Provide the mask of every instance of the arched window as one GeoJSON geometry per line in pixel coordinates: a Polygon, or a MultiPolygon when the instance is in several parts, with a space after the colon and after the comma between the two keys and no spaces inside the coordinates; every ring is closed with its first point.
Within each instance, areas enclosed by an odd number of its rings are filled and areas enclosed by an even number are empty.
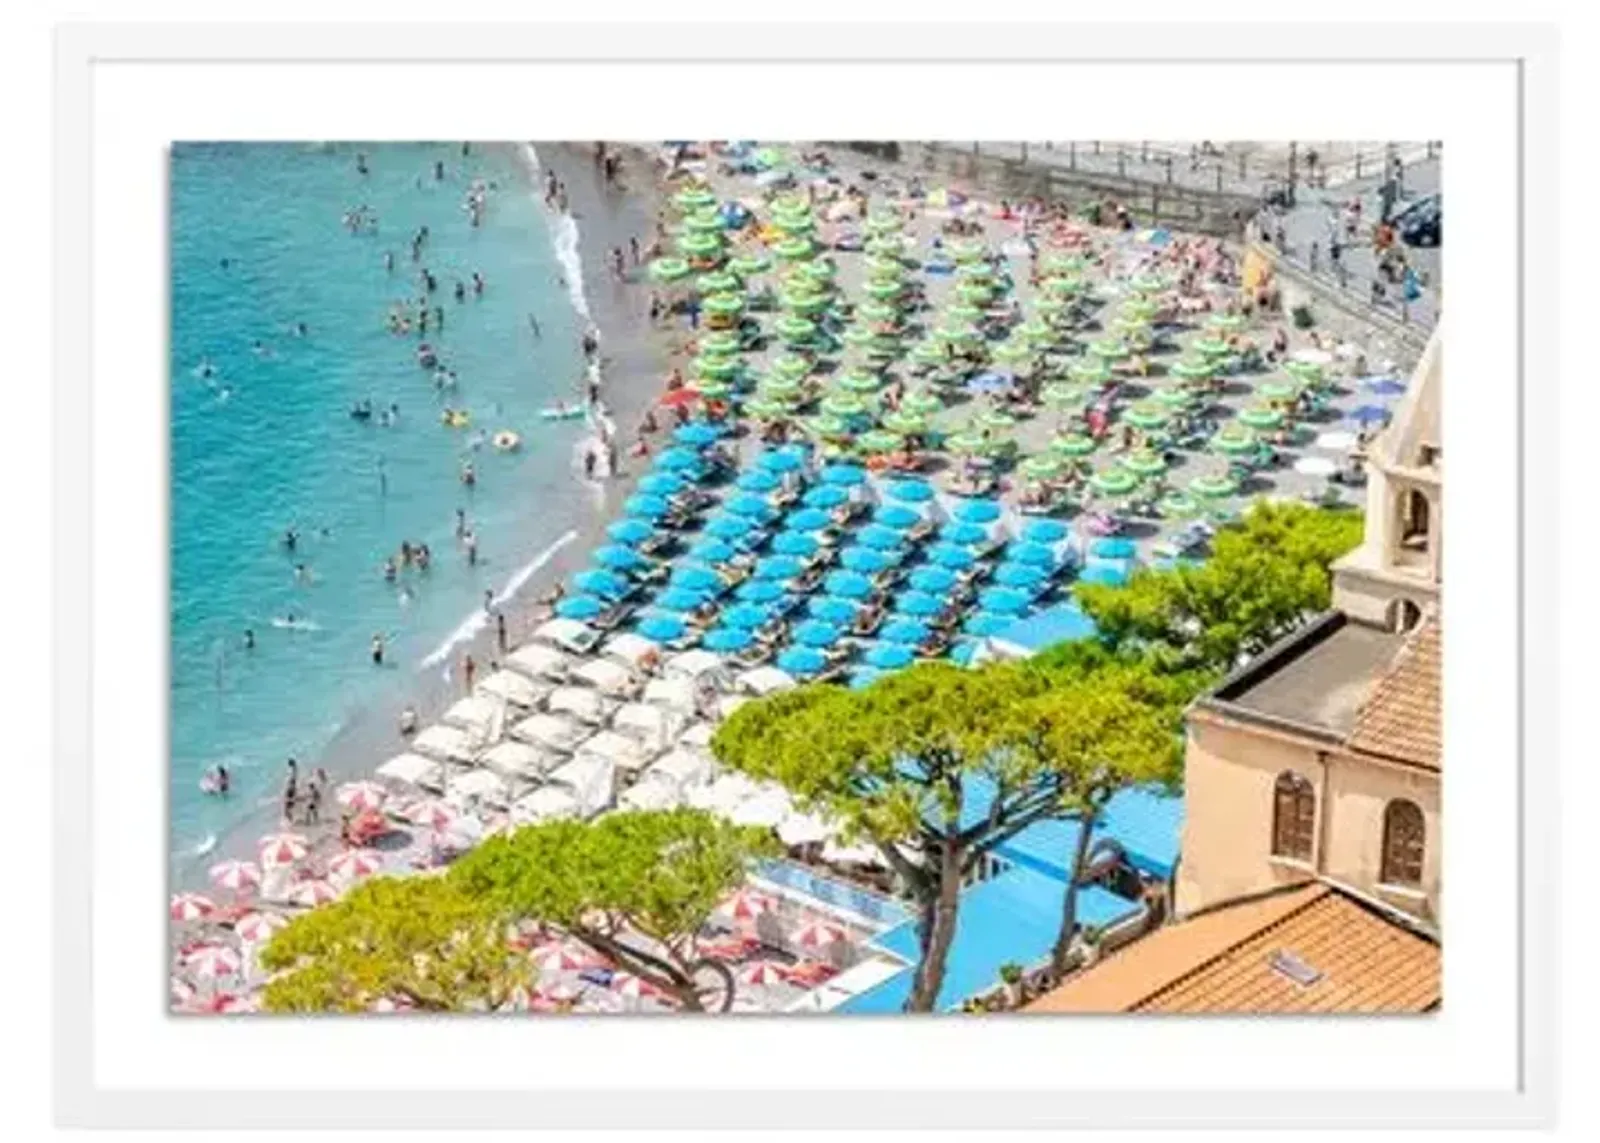
{"type": "Polygon", "coordinates": [[[1409,599],[1397,599],[1390,604],[1388,613],[1390,629],[1400,633],[1405,633],[1414,629],[1422,618],[1421,608],[1409,599]]]}
{"type": "Polygon", "coordinates": [[[1400,534],[1402,547],[1409,550],[1426,553],[1430,549],[1431,535],[1431,506],[1425,494],[1412,488],[1403,494],[1401,502],[1400,534]]]}
{"type": "Polygon", "coordinates": [[[1387,805],[1384,816],[1382,863],[1380,879],[1383,883],[1397,885],[1419,885],[1422,879],[1425,838],[1424,816],[1418,805],[1406,800],[1394,800],[1387,805]]]}
{"type": "Polygon", "coordinates": [[[1309,862],[1312,860],[1316,805],[1315,793],[1309,780],[1296,773],[1286,771],[1278,776],[1275,784],[1272,847],[1273,855],[1309,862]]]}

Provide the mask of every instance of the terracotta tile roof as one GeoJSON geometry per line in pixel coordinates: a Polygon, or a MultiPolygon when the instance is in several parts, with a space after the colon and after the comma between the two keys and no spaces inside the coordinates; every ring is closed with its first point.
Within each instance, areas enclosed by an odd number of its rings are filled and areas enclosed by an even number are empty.
{"type": "Polygon", "coordinates": [[[1345,743],[1351,750],[1388,757],[1437,770],[1441,763],[1441,710],[1440,625],[1437,617],[1429,617],[1411,636],[1376,683],[1357,716],[1345,743]]]}
{"type": "Polygon", "coordinates": [[[1289,1013],[1421,1012],[1437,1006],[1441,998],[1440,946],[1330,886],[1315,884],[1226,907],[1155,931],[1028,1006],[1032,1012],[1289,1013]],[[1316,976],[1305,984],[1288,974],[1298,966],[1308,966],[1316,976]]]}

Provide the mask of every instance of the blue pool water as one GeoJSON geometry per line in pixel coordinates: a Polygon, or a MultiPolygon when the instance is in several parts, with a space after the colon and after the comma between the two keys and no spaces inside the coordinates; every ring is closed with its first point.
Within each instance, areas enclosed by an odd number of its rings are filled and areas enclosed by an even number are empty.
{"type": "Polygon", "coordinates": [[[262,145],[175,146],[171,163],[171,829],[176,863],[276,793],[286,756],[313,759],[360,709],[457,660],[450,641],[472,631],[486,590],[503,593],[526,575],[571,526],[561,508],[576,501],[571,462],[584,422],[543,422],[539,408],[579,393],[581,280],[574,224],[544,211],[525,148],[460,144],[262,145]],[[446,311],[443,333],[396,335],[384,323],[392,303],[422,297],[421,266],[438,278],[430,303],[446,311]],[[383,562],[406,539],[430,545],[433,567],[385,583],[383,562]],[[440,394],[415,355],[426,339],[460,378],[456,391],[440,394]],[[231,769],[235,791],[226,803],[198,793],[199,776],[218,760],[231,769]],[[364,399],[401,410],[392,428],[353,420],[348,409],[364,399]],[[471,568],[454,534],[457,508],[465,509],[478,537],[480,564],[471,568]],[[462,203],[476,177],[490,183],[482,226],[473,227],[462,203]],[[377,215],[377,234],[350,234],[340,220],[363,203],[377,215]],[[522,435],[520,452],[500,452],[472,436],[504,430],[522,435]],[[367,651],[375,631],[388,638],[388,665],[375,668],[367,651]],[[445,405],[469,410],[465,431],[440,424],[445,405]],[[476,489],[462,486],[459,467],[470,457],[478,473],[476,489]],[[431,233],[415,263],[409,238],[424,224],[431,233]],[[292,555],[279,542],[289,526],[301,536],[292,555]],[[481,299],[470,288],[474,270],[487,282],[481,299]],[[303,629],[273,625],[293,612],[303,629]],[[457,278],[467,284],[465,302],[452,296],[457,278]],[[295,564],[308,568],[310,582],[296,581],[295,564]]]}

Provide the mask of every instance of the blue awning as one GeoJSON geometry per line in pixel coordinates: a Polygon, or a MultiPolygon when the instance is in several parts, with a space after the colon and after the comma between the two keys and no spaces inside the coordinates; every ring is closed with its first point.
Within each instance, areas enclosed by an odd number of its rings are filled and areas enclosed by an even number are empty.
{"type": "Polygon", "coordinates": [[[1020,648],[1025,652],[1032,653],[1061,642],[1090,638],[1096,634],[1095,624],[1073,601],[1047,609],[996,632],[993,636],[994,640],[1020,648]]]}

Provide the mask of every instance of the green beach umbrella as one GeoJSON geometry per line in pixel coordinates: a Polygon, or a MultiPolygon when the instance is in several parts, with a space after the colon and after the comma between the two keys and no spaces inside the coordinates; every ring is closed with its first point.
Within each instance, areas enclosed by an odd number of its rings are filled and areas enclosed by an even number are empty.
{"type": "Polygon", "coordinates": [[[1141,429],[1154,429],[1166,424],[1170,417],[1167,410],[1157,405],[1142,402],[1131,407],[1123,413],[1122,418],[1125,422],[1141,429]]]}
{"type": "Polygon", "coordinates": [[[1055,436],[1049,445],[1052,450],[1065,456],[1079,458],[1092,454],[1098,446],[1094,439],[1082,433],[1068,433],[1055,436]]]}
{"type": "Polygon", "coordinates": [[[807,239],[799,237],[788,237],[777,242],[772,248],[774,253],[781,259],[788,261],[797,261],[811,258],[814,254],[813,244],[807,239]]]}
{"type": "Polygon", "coordinates": [[[1030,342],[1037,343],[1046,343],[1054,341],[1057,335],[1056,331],[1049,325],[1041,321],[1035,320],[1023,323],[1012,330],[1012,337],[1020,337],[1030,342]]]}
{"type": "Polygon", "coordinates": [[[1141,294],[1158,293],[1168,288],[1169,281],[1166,277],[1159,275],[1146,274],[1135,276],[1129,280],[1128,287],[1136,293],[1141,294]]]}
{"type": "Polygon", "coordinates": [[[1059,297],[1069,297],[1082,293],[1084,289],[1084,283],[1081,278],[1074,276],[1048,277],[1042,281],[1041,288],[1045,293],[1059,297]]]}
{"type": "Polygon", "coordinates": [[[769,375],[760,382],[757,388],[758,393],[765,398],[780,401],[791,400],[799,396],[802,391],[802,384],[799,380],[788,377],[769,375]]]}
{"type": "Polygon", "coordinates": [[[869,214],[865,220],[865,229],[869,235],[883,235],[897,233],[902,229],[902,220],[898,215],[890,214],[869,214]]]}
{"type": "Polygon", "coordinates": [[[834,387],[842,391],[860,394],[867,394],[876,392],[882,383],[882,379],[873,374],[860,370],[852,370],[841,375],[834,382],[834,387]]]}
{"type": "Polygon", "coordinates": [[[1216,359],[1227,356],[1231,351],[1230,346],[1223,339],[1212,337],[1204,337],[1196,340],[1192,345],[1192,349],[1208,358],[1216,359]]]}
{"type": "Polygon", "coordinates": [[[717,201],[717,196],[707,189],[700,187],[689,187],[678,192],[674,197],[675,204],[686,210],[694,211],[715,205],[717,201]]]}
{"type": "Polygon", "coordinates": [[[1019,463],[1018,470],[1023,476],[1037,480],[1045,480],[1057,477],[1063,472],[1065,465],[1060,457],[1047,453],[1028,456],[1019,463]]]}
{"type": "Polygon", "coordinates": [[[1202,358],[1185,358],[1168,367],[1169,375],[1185,380],[1206,380],[1211,378],[1216,372],[1215,364],[1202,358]]]}
{"type": "Polygon", "coordinates": [[[693,382],[692,388],[701,396],[705,398],[721,400],[730,397],[734,392],[732,384],[725,380],[710,378],[701,378],[693,382]]]}
{"type": "Polygon", "coordinates": [[[985,311],[967,303],[957,303],[950,306],[945,310],[944,317],[955,322],[976,322],[982,320],[985,315],[985,311]]]}
{"type": "Polygon", "coordinates": [[[799,292],[790,290],[781,295],[781,302],[785,308],[797,314],[806,315],[816,314],[827,308],[830,303],[829,297],[825,294],[799,292]]]}
{"type": "Polygon", "coordinates": [[[1088,352],[1096,357],[1106,360],[1117,360],[1127,357],[1131,351],[1129,346],[1124,342],[1118,339],[1102,338],[1089,343],[1087,347],[1088,352]]]}
{"type": "Polygon", "coordinates": [[[1187,408],[1197,400],[1193,394],[1181,388],[1169,387],[1156,390],[1150,395],[1149,400],[1165,408],[1176,411],[1187,408]]]}
{"type": "Polygon", "coordinates": [[[903,437],[899,433],[882,429],[875,429],[867,432],[858,437],[856,442],[858,446],[868,452],[879,453],[895,451],[904,445],[903,437]]]}
{"type": "Polygon", "coordinates": [[[708,258],[721,252],[723,245],[721,237],[713,234],[690,233],[680,236],[677,240],[678,248],[686,254],[697,258],[708,258]]]}
{"type": "Polygon", "coordinates": [[[886,413],[881,419],[882,425],[893,432],[910,435],[919,435],[928,431],[929,426],[928,417],[907,411],[903,409],[886,413]]]}
{"type": "Polygon", "coordinates": [[[882,301],[899,297],[905,288],[901,282],[885,281],[868,281],[863,288],[864,292],[871,298],[882,301]]]}
{"type": "Polygon", "coordinates": [[[1052,407],[1061,408],[1071,407],[1084,401],[1085,392],[1081,387],[1060,382],[1056,382],[1044,387],[1041,393],[1041,397],[1044,403],[1052,407]]]}
{"type": "Polygon", "coordinates": [[[1263,430],[1274,430],[1282,426],[1285,417],[1281,411],[1270,407],[1256,406],[1239,411],[1236,418],[1238,422],[1252,429],[1263,430]]]}
{"type": "Polygon", "coordinates": [[[1224,474],[1198,476],[1189,482],[1188,488],[1193,495],[1206,499],[1220,499],[1236,494],[1239,487],[1237,480],[1224,474]]]}
{"type": "Polygon", "coordinates": [[[785,354],[772,361],[770,368],[771,373],[784,377],[798,380],[809,374],[813,367],[809,361],[802,357],[791,354],[785,354]]]}
{"type": "Polygon", "coordinates": [[[853,346],[864,347],[870,345],[874,340],[875,336],[872,330],[864,323],[857,323],[844,330],[840,336],[844,342],[853,346]]]}
{"type": "Polygon", "coordinates": [[[763,256],[748,254],[740,254],[731,258],[728,263],[728,269],[740,275],[749,275],[758,274],[770,269],[772,263],[770,259],[763,256]]]}
{"type": "Polygon", "coordinates": [[[705,297],[701,304],[704,311],[710,314],[721,316],[732,316],[742,313],[745,307],[745,300],[742,295],[730,293],[718,293],[705,297]]]}
{"type": "Polygon", "coordinates": [[[981,455],[990,453],[998,449],[998,442],[986,437],[980,433],[972,431],[965,431],[946,437],[946,445],[955,452],[971,455],[981,455]]]}
{"type": "Polygon", "coordinates": [[[725,356],[739,352],[742,347],[740,339],[737,334],[727,331],[719,331],[707,334],[700,339],[700,349],[705,355],[725,356]]]}
{"type": "Polygon", "coordinates": [[[977,261],[984,258],[987,254],[987,245],[983,242],[978,240],[955,241],[949,244],[949,252],[956,262],[961,263],[977,261]]]}
{"type": "Polygon", "coordinates": [[[1070,299],[1065,297],[1047,294],[1039,297],[1033,303],[1034,310],[1043,317],[1058,317],[1067,312],[1071,304],[1070,299]]]}
{"type": "Polygon", "coordinates": [[[815,227],[815,221],[809,213],[803,214],[778,214],[773,217],[773,225],[780,230],[792,235],[798,235],[809,234],[815,227]]]}
{"type": "Polygon", "coordinates": [[[718,353],[702,353],[691,361],[691,367],[697,376],[726,380],[736,375],[742,369],[742,361],[738,356],[718,353]]]}
{"type": "Polygon", "coordinates": [[[870,301],[858,307],[856,311],[858,317],[866,321],[876,324],[898,324],[901,317],[901,311],[895,306],[879,301],[870,301]]]}
{"type": "Polygon", "coordinates": [[[910,352],[911,359],[915,362],[927,365],[941,365],[946,363],[948,359],[944,350],[938,343],[931,341],[923,341],[914,346],[910,352]]]}
{"type": "Polygon", "coordinates": [[[1259,440],[1251,430],[1242,427],[1235,429],[1225,428],[1216,433],[1211,439],[1210,444],[1213,450],[1228,455],[1241,455],[1255,451],[1259,446],[1259,440]]]}
{"type": "Polygon", "coordinates": [[[991,408],[980,413],[975,419],[975,423],[980,426],[992,429],[1004,429],[1014,426],[1017,422],[1016,417],[1004,409],[996,408],[991,408]]]}
{"type": "Polygon", "coordinates": [[[1119,462],[1121,467],[1141,478],[1155,476],[1165,472],[1167,467],[1167,461],[1160,455],[1151,451],[1139,451],[1123,457],[1119,462]]]}
{"type": "Polygon", "coordinates": [[[812,434],[825,439],[848,439],[853,433],[848,423],[838,415],[824,414],[809,419],[805,423],[807,428],[812,434]]]}
{"type": "Polygon", "coordinates": [[[814,283],[820,287],[830,284],[837,272],[837,267],[832,261],[825,259],[816,259],[809,262],[803,263],[795,267],[792,272],[794,276],[814,283]]]}
{"type": "Polygon", "coordinates": [[[1306,384],[1320,384],[1323,379],[1323,370],[1321,366],[1315,363],[1296,360],[1290,360],[1284,364],[1284,371],[1294,378],[1306,384]]]}
{"type": "Polygon", "coordinates": [[[903,255],[905,247],[903,242],[900,238],[881,235],[869,239],[864,245],[864,249],[868,254],[883,258],[891,257],[897,258],[903,255]]]}
{"type": "Polygon", "coordinates": [[[1069,375],[1073,380],[1083,384],[1104,384],[1112,380],[1114,376],[1108,363],[1103,358],[1096,357],[1076,362],[1069,368],[1069,375]]]}
{"type": "Polygon", "coordinates": [[[981,306],[990,302],[994,296],[994,291],[990,286],[978,283],[966,282],[957,286],[956,295],[962,301],[972,305],[981,306]]]}
{"type": "Polygon", "coordinates": [[[1157,508],[1162,517],[1172,519],[1188,519],[1200,515],[1203,509],[1193,496],[1180,492],[1173,492],[1163,497],[1157,508]]]}
{"type": "Polygon", "coordinates": [[[787,213],[794,213],[810,210],[810,203],[805,195],[801,194],[790,193],[775,197],[771,204],[771,208],[774,212],[787,213]]]}
{"type": "Polygon", "coordinates": [[[670,282],[680,280],[688,276],[692,271],[687,261],[681,258],[673,257],[663,257],[652,261],[649,266],[649,273],[652,278],[659,281],[670,282]]]}
{"type": "Polygon", "coordinates": [[[707,234],[720,234],[723,228],[722,219],[712,210],[711,212],[699,212],[688,215],[683,221],[682,225],[685,232],[707,234]]]}
{"type": "Polygon", "coordinates": [[[986,261],[965,262],[957,267],[956,275],[960,280],[982,283],[992,281],[995,276],[995,271],[992,265],[986,261]]]}
{"type": "Polygon", "coordinates": [[[743,412],[758,419],[769,420],[783,419],[793,415],[793,408],[789,403],[769,397],[758,396],[745,402],[742,408],[743,412]]]}
{"type": "Polygon", "coordinates": [[[868,411],[869,405],[858,396],[848,393],[835,393],[825,398],[821,404],[821,411],[831,416],[842,417],[860,416],[868,411]]]}
{"type": "Polygon", "coordinates": [[[1298,396],[1302,387],[1296,382],[1278,381],[1267,381],[1256,386],[1255,392],[1257,396],[1270,401],[1285,401],[1292,400],[1298,396]]]}
{"type": "Polygon", "coordinates": [[[817,329],[816,324],[808,320],[790,315],[779,318],[775,325],[775,329],[784,340],[790,342],[800,342],[807,341],[815,335],[817,329]]]}
{"type": "Polygon", "coordinates": [[[954,325],[946,323],[937,328],[934,332],[934,336],[946,341],[955,342],[969,342],[981,339],[981,335],[978,330],[969,326],[954,325]]]}
{"type": "Polygon", "coordinates": [[[993,346],[990,351],[991,357],[996,361],[1018,363],[1030,360],[1036,356],[1038,352],[1037,348],[1024,342],[1012,340],[993,346]]]}
{"type": "Polygon", "coordinates": [[[1118,334],[1130,339],[1143,338],[1149,339],[1151,333],[1149,320],[1144,318],[1137,318],[1125,315],[1116,318],[1111,323],[1111,329],[1118,334]]]}
{"type": "Polygon", "coordinates": [[[1045,271],[1050,274],[1063,275],[1070,275],[1080,273],[1087,265],[1087,261],[1082,255],[1061,253],[1047,253],[1042,260],[1045,271]]]}
{"type": "Polygon", "coordinates": [[[1138,487],[1139,479],[1130,472],[1119,468],[1114,468],[1092,474],[1088,483],[1094,491],[1104,496],[1124,496],[1138,487]]]}
{"type": "Polygon", "coordinates": [[[926,388],[918,388],[908,392],[901,401],[901,411],[920,416],[930,415],[940,410],[943,406],[943,401],[937,394],[926,388]]]}
{"type": "Polygon", "coordinates": [[[868,255],[864,263],[868,279],[876,280],[902,280],[906,273],[906,266],[899,256],[868,255]]]}
{"type": "Polygon", "coordinates": [[[1131,318],[1149,320],[1158,312],[1158,305],[1152,300],[1135,296],[1125,301],[1120,308],[1122,314],[1131,318]]]}
{"type": "Polygon", "coordinates": [[[897,335],[873,332],[866,346],[870,356],[878,358],[892,358],[897,357],[903,352],[903,346],[897,335]]]}
{"type": "Polygon", "coordinates": [[[695,283],[697,289],[703,294],[728,293],[742,290],[743,284],[739,276],[725,269],[700,276],[695,283]]]}
{"type": "Polygon", "coordinates": [[[1207,328],[1218,331],[1228,333],[1236,332],[1245,326],[1246,320],[1242,315],[1229,313],[1215,313],[1210,316],[1205,323],[1207,328]]]}

